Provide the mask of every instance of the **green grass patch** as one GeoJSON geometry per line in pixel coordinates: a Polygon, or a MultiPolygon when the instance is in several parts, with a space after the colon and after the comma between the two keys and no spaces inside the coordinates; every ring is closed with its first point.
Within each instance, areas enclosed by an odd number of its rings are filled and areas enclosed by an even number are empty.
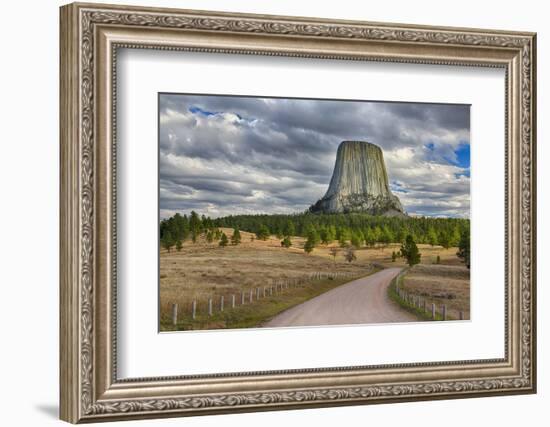
{"type": "MultiPolygon", "coordinates": [[[[376,267],[369,274],[349,278],[329,279],[316,280],[283,290],[284,291],[249,303],[247,297],[244,305],[240,305],[240,298],[237,298],[237,304],[235,308],[231,308],[231,300],[226,297],[224,311],[219,311],[219,304],[215,309],[212,316],[208,316],[207,305],[204,301],[197,309],[196,318],[192,318],[190,309],[187,313],[179,313],[177,325],[173,325],[169,316],[162,316],[161,321],[161,331],[192,330],[225,329],[232,329],[258,327],[280,313],[286,310],[337,287],[361,277],[366,277],[380,270],[376,267]]],[[[214,304],[219,303],[217,300],[214,304]]]]}

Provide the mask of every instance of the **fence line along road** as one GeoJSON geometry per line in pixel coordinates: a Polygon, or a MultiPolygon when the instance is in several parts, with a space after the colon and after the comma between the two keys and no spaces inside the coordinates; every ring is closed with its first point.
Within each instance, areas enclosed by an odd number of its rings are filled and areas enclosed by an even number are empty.
{"type": "MultiPolygon", "coordinates": [[[[447,304],[441,304],[439,311],[435,303],[431,303],[428,310],[428,302],[426,299],[414,294],[409,293],[400,286],[403,276],[407,273],[408,269],[403,269],[392,281],[389,288],[393,288],[398,297],[404,304],[417,309],[422,312],[430,315],[431,320],[437,320],[437,316],[439,315],[441,321],[449,320],[447,304]]],[[[459,311],[459,320],[464,320],[464,311],[459,311]]]]}
{"type": "MultiPolygon", "coordinates": [[[[333,279],[343,279],[355,277],[363,275],[356,272],[324,272],[319,271],[307,273],[301,276],[287,279],[270,280],[270,285],[261,287],[253,287],[247,290],[243,289],[240,293],[240,306],[260,301],[266,298],[282,294],[287,290],[303,287],[306,284],[315,281],[333,279]]],[[[218,297],[211,297],[207,299],[206,311],[209,317],[213,316],[217,308],[221,312],[238,307],[237,300],[237,294],[229,294],[231,304],[225,304],[225,294],[218,297]]],[[[198,311],[199,304],[197,299],[192,299],[190,314],[192,320],[196,320],[199,310],[198,311]]],[[[172,303],[171,318],[173,326],[178,325],[178,303],[172,303]]]]}

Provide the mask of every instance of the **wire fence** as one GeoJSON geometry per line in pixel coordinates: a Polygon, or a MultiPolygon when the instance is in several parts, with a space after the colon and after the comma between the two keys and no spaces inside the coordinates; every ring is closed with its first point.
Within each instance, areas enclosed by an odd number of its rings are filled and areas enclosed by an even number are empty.
{"type": "MultiPolygon", "coordinates": [[[[401,305],[417,310],[422,316],[430,319],[431,320],[439,320],[443,321],[448,320],[454,320],[449,314],[448,308],[446,304],[437,304],[430,299],[424,297],[407,291],[402,287],[403,278],[408,271],[408,269],[403,269],[398,275],[393,278],[390,284],[401,305]]],[[[458,310],[458,320],[464,320],[464,311],[458,310]]]]}
{"type": "Polygon", "coordinates": [[[171,322],[175,327],[181,318],[189,316],[193,321],[200,316],[206,316],[210,317],[216,314],[234,309],[241,306],[250,305],[263,301],[268,298],[275,297],[286,294],[295,289],[304,287],[317,281],[326,280],[336,280],[356,278],[363,276],[366,272],[325,272],[318,271],[308,273],[298,277],[273,280],[269,280],[267,285],[263,286],[253,286],[245,288],[237,292],[214,295],[206,299],[194,299],[189,303],[184,305],[176,303],[171,303],[171,322]]]}

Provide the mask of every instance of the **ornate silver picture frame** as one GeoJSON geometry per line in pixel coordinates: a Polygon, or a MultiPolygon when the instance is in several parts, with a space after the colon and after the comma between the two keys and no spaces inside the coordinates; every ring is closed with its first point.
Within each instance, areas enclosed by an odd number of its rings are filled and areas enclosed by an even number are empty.
{"type": "Polygon", "coordinates": [[[530,33],[346,21],[76,3],[61,7],[60,120],[61,151],[60,260],[60,419],[73,423],[299,408],[530,393],[536,392],[536,185],[535,181],[536,131],[536,34],[530,33]],[[506,77],[502,95],[505,99],[505,212],[494,213],[505,217],[505,260],[504,357],[495,359],[299,369],[145,378],[120,379],[117,373],[117,307],[116,114],[117,50],[124,48],[273,56],[455,66],[494,67],[503,69],[506,77]]]}

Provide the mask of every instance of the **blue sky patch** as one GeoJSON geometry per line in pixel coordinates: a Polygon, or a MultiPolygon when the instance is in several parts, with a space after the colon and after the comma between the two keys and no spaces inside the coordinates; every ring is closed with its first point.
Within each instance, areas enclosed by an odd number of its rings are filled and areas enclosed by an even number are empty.
{"type": "Polygon", "coordinates": [[[396,181],[394,181],[390,183],[390,188],[392,192],[402,193],[405,194],[409,193],[409,190],[405,189],[402,185],[402,184],[396,181]]]}
{"type": "Polygon", "coordinates": [[[456,164],[461,167],[469,169],[470,167],[470,144],[465,143],[461,143],[455,151],[456,156],[457,160],[456,164]]]}
{"type": "Polygon", "coordinates": [[[190,112],[194,114],[199,114],[205,116],[212,116],[218,114],[215,112],[213,112],[201,109],[200,107],[195,106],[191,106],[189,109],[190,112]]]}

